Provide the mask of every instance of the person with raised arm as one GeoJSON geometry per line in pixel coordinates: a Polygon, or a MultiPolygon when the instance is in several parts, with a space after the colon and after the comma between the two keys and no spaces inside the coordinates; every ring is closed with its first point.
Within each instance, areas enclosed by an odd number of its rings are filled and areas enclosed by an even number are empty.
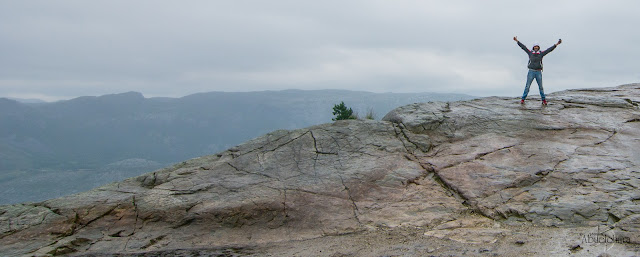
{"type": "Polygon", "coordinates": [[[529,58],[528,67],[529,71],[528,71],[525,89],[520,102],[524,104],[527,96],[529,92],[530,86],[534,78],[535,78],[539,88],[539,91],[543,105],[547,105],[546,97],[545,97],[542,80],[542,76],[543,66],[542,61],[543,57],[555,49],[558,45],[562,43],[561,39],[558,40],[558,42],[546,50],[544,51],[540,51],[540,45],[536,43],[534,44],[532,49],[530,50],[515,37],[514,36],[514,41],[528,54],[529,58]]]}

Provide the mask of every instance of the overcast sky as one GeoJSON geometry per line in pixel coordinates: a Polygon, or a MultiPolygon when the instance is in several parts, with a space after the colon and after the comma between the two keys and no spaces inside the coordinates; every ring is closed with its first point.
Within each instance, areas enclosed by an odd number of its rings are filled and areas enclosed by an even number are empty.
{"type": "MultiPolygon", "coordinates": [[[[550,92],[573,88],[613,86],[640,81],[640,36],[638,32],[640,1],[593,0],[557,1],[508,1],[333,0],[313,1],[289,0],[194,0],[184,1],[138,0],[56,0],[28,1],[0,0],[0,97],[37,98],[51,101],[81,96],[137,91],[148,97],[159,96],[179,97],[199,92],[218,91],[249,91],[295,89],[342,89],[378,92],[445,92],[487,96],[491,95],[518,96],[523,89],[527,70],[527,56],[512,39],[514,35],[529,47],[538,41],[544,50],[562,37],[564,43],[544,59],[545,91],[550,92]]],[[[530,94],[537,95],[535,85],[530,94]]]]}

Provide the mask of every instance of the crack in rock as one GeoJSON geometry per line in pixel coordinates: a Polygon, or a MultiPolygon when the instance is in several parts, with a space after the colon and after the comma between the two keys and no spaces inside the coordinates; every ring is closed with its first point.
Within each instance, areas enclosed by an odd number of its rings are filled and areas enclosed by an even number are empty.
{"type": "Polygon", "coordinates": [[[357,205],[355,201],[352,196],[351,192],[349,188],[344,181],[343,177],[340,174],[339,176],[341,181],[344,188],[344,190],[346,190],[348,197],[349,200],[351,201],[353,209],[353,214],[358,224],[362,225],[362,223],[358,215],[359,210],[357,205]]]}
{"type": "Polygon", "coordinates": [[[126,251],[127,248],[129,243],[132,238],[132,237],[136,232],[137,227],[139,219],[139,214],[138,207],[137,205],[135,196],[133,196],[132,199],[132,204],[134,208],[135,215],[135,219],[132,231],[128,236],[127,234],[127,240],[124,245],[123,247],[123,251],[126,251]]]}
{"type": "MultiPolygon", "coordinates": [[[[408,137],[399,124],[398,128],[402,133],[398,133],[396,130],[396,137],[401,141],[407,152],[410,156],[406,156],[408,160],[418,163],[423,170],[432,175],[433,180],[452,196],[460,201],[467,208],[474,213],[477,213],[491,219],[491,217],[484,213],[478,206],[456,189],[452,185],[442,178],[433,165],[427,162],[425,163],[421,162],[414,152],[409,150],[406,146],[404,142],[400,137],[400,134],[402,134],[405,139],[416,146],[416,143],[409,141],[408,137]]],[[[494,152],[505,149],[515,146],[516,145],[511,145],[513,146],[504,147],[500,149],[493,151],[494,152]]],[[[476,156],[476,159],[491,153],[491,152],[485,154],[480,156],[476,156]]],[[[419,150],[421,148],[415,147],[419,150]]],[[[430,148],[430,150],[434,148],[430,148]]],[[[425,154],[429,151],[425,152],[425,154]]]]}
{"type": "Polygon", "coordinates": [[[317,141],[312,130],[309,130],[311,138],[313,139],[313,143],[316,155],[322,154],[333,155],[338,155],[337,153],[331,152],[327,152],[319,150],[317,145],[317,141]]]}
{"type": "Polygon", "coordinates": [[[608,141],[612,138],[618,133],[616,129],[614,129],[611,133],[611,135],[610,135],[604,140],[600,142],[595,143],[595,145],[599,145],[604,143],[608,141]]]}
{"type": "Polygon", "coordinates": [[[273,177],[267,174],[256,172],[252,172],[245,170],[239,168],[235,166],[229,162],[226,163],[235,170],[239,172],[242,172],[248,174],[261,176],[266,177],[272,179],[278,179],[275,177],[273,177]]]}
{"type": "MultiPolygon", "coordinates": [[[[310,130],[307,130],[307,131],[283,143],[275,146],[273,149],[264,149],[270,146],[274,142],[276,142],[285,137],[291,135],[291,132],[287,132],[287,134],[272,141],[271,140],[267,141],[264,145],[261,146],[251,150],[234,156],[233,158],[237,158],[257,151],[263,149],[262,152],[273,152],[295,141],[309,133],[310,133],[310,130]]],[[[238,151],[236,148],[236,152],[238,151]]]]}

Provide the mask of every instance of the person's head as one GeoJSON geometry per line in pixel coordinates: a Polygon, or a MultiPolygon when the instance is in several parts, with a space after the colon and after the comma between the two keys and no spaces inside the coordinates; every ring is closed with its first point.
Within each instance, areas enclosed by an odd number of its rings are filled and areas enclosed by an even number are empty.
{"type": "Polygon", "coordinates": [[[538,43],[535,43],[533,46],[533,51],[537,51],[536,52],[540,50],[540,47],[538,43]]]}

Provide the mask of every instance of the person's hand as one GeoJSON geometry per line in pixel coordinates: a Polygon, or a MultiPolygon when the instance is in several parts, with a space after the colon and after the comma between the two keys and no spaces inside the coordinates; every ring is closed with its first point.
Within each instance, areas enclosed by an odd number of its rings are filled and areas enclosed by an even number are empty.
{"type": "Polygon", "coordinates": [[[516,41],[518,41],[517,36],[514,36],[513,40],[514,38],[514,41],[518,42],[516,41]]]}
{"type": "Polygon", "coordinates": [[[562,43],[562,39],[559,39],[557,43],[556,42],[556,46],[562,43]]]}

